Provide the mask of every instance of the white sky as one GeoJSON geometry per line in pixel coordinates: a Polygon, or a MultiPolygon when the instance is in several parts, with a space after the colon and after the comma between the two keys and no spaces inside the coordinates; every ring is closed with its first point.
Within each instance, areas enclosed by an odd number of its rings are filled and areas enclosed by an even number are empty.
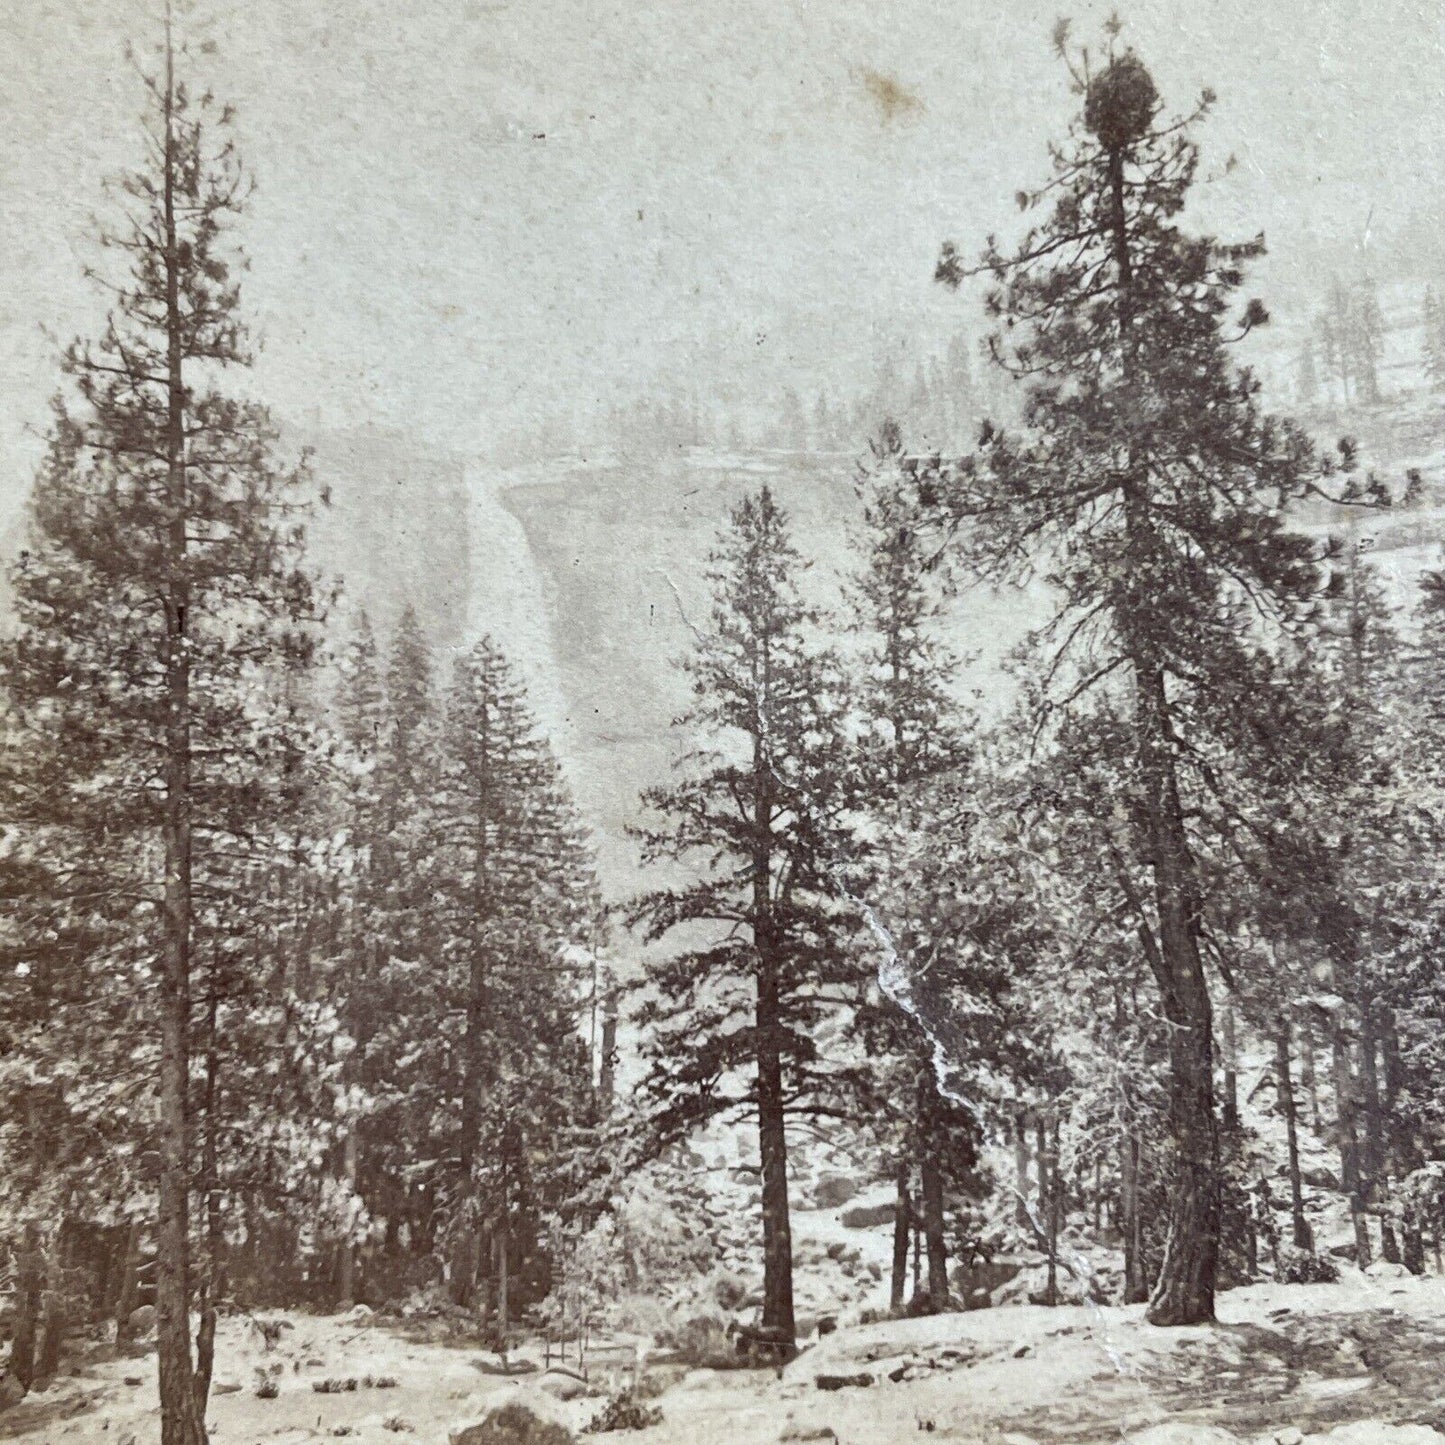
{"type": "MultiPolygon", "coordinates": [[[[935,345],[976,316],[930,281],[939,242],[949,236],[973,252],[989,228],[1017,224],[1010,197],[1046,174],[1044,147],[1074,105],[1047,42],[1058,0],[337,0],[194,0],[184,28],[217,44],[212,83],[239,107],[239,142],[260,187],[243,235],[254,266],[245,294],[265,347],[255,384],[282,417],[342,426],[365,420],[412,429],[440,447],[477,447],[536,407],[589,406],[681,377],[757,400],[791,382],[803,395],[866,373],[884,338],[914,334],[935,345]],[[868,73],[892,77],[917,103],[889,118],[869,90],[868,73]]],[[[1205,136],[1213,162],[1235,151],[1241,166],[1204,193],[1209,222],[1232,235],[1267,231],[1277,278],[1311,263],[1311,237],[1330,246],[1390,233],[1414,212],[1445,220],[1439,194],[1445,127],[1445,7],[1399,0],[1145,0],[1123,11],[1127,35],[1180,108],[1207,82],[1221,98],[1205,136]]],[[[43,326],[63,337],[95,328],[101,301],[80,279],[87,217],[101,204],[100,178],[136,156],[139,89],[121,47],[157,34],[159,0],[11,0],[0,28],[0,524],[28,484],[57,371],[43,326]]],[[[1076,34],[1093,39],[1109,6],[1074,4],[1076,34]]]]}

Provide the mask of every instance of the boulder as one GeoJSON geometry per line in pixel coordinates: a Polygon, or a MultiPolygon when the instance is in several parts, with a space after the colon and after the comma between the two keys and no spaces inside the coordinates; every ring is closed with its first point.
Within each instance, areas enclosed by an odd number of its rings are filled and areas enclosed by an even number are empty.
{"type": "Polygon", "coordinates": [[[1301,1178],[1304,1183],[1315,1188],[1334,1191],[1340,1188],[1338,1177],[1328,1168],[1324,1166],[1310,1166],[1301,1170],[1301,1178]]]}
{"type": "Polygon", "coordinates": [[[845,1388],[862,1388],[872,1386],[874,1382],[873,1374],[864,1372],[846,1375],[826,1373],[817,1375],[815,1379],[816,1388],[825,1391],[835,1391],[845,1388]]]}
{"type": "Polygon", "coordinates": [[[157,1313],[154,1305],[143,1305],[132,1311],[128,1318],[128,1328],[132,1337],[145,1337],[156,1330],[157,1313]]]}
{"type": "Polygon", "coordinates": [[[825,1173],[819,1177],[814,1189],[814,1202],[819,1209],[838,1208],[850,1202],[859,1192],[857,1182],[849,1176],[838,1173],[825,1173]]]}
{"type": "Polygon", "coordinates": [[[854,1206],[843,1210],[839,1217],[842,1225],[850,1229],[867,1229],[876,1228],[894,1221],[896,1210],[894,1203],[890,1202],[882,1204],[865,1206],[854,1206]]]}
{"type": "Polygon", "coordinates": [[[585,1380],[569,1371],[553,1368],[544,1373],[538,1387],[557,1400],[568,1401],[578,1398],[587,1392],[588,1386],[585,1380]]]}
{"type": "Polygon", "coordinates": [[[952,1273],[951,1283],[954,1293],[963,1298],[968,1299],[978,1290],[982,1290],[989,1295],[1014,1281],[1024,1268],[1022,1261],[1014,1259],[997,1259],[987,1261],[981,1260],[969,1265],[960,1265],[952,1273]]]}
{"type": "Polygon", "coordinates": [[[559,1414],[560,1407],[554,1399],[537,1391],[506,1391],[499,1395],[484,1398],[478,1409],[447,1432],[448,1445],[576,1445],[575,1436],[559,1414]]]}
{"type": "Polygon", "coordinates": [[[1396,1280],[1410,1277],[1410,1273],[1402,1263],[1382,1259],[1378,1259],[1371,1263],[1364,1271],[1367,1278],[1374,1280],[1396,1280]]]}
{"type": "Polygon", "coordinates": [[[700,1315],[691,1318],[670,1334],[670,1342],[675,1348],[680,1359],[690,1364],[714,1363],[718,1358],[725,1358],[734,1352],[725,1321],[712,1316],[700,1315]]]}

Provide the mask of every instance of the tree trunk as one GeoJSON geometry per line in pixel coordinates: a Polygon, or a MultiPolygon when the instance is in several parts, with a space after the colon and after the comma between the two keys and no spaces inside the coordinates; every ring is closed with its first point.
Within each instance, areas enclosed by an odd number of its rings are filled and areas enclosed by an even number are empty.
{"type": "Polygon", "coordinates": [[[1046,1257],[1045,1303],[1049,1306],[1057,1305],[1056,1254],[1052,1237],[1052,1207],[1057,1161],[1051,1147],[1047,1122],[1041,1112],[1036,1118],[1036,1155],[1038,1179],[1038,1200],[1033,1225],[1034,1231],[1045,1249],[1046,1257]]]}
{"type": "Polygon", "coordinates": [[[1049,1189],[1047,1207],[1048,1259],[1048,1294],[1050,1305],[1058,1303],[1057,1284],[1058,1246],[1061,1230],[1065,1188],[1060,1166],[1060,1123],[1056,1114],[1052,1126],[1049,1156],[1049,1189]]]}
{"type": "MultiPolygon", "coordinates": [[[[1403,1182],[1422,1162],[1408,1124],[1400,1118],[1399,1095],[1402,1082],[1398,1035],[1393,1010],[1387,1007],[1380,1009],[1379,1030],[1384,1091],[1383,1106],[1390,1161],[1395,1178],[1403,1182]]],[[[1423,1275],[1425,1267],[1424,1242],[1417,1215],[1407,1209],[1401,1219],[1401,1261],[1412,1274],[1423,1275]]]]}
{"type": "Polygon", "coordinates": [[[128,1343],[130,1335],[130,1316],[136,1307],[136,1297],[140,1259],[141,1226],[139,1221],[132,1221],[127,1229],[120,1279],[120,1285],[115,1304],[116,1342],[119,1347],[128,1343]]]}
{"type": "Polygon", "coordinates": [[[1223,1011],[1222,1025],[1223,1047],[1223,1081],[1222,1122],[1225,1129],[1233,1132],[1239,1129],[1238,1090],[1238,1072],[1235,1013],[1232,1004],[1227,1003],[1223,1011]]]}
{"type": "Polygon", "coordinates": [[[1299,1016],[1299,1055],[1301,1066],[1301,1081],[1309,1104],[1311,1127],[1317,1136],[1323,1132],[1318,1084],[1315,1063],[1315,1045],[1313,1025],[1308,1010],[1301,1010],[1299,1016]]]}
{"type": "Polygon", "coordinates": [[[165,549],[165,622],[162,658],[166,704],[164,760],[164,885],[160,980],[159,1157],[156,1302],[161,1445],[205,1445],[206,1433],[195,1399],[189,1328],[190,1278],[188,1196],[190,1177],[188,1099],[192,909],[191,685],[188,628],[190,604],[187,474],[185,423],[187,397],[181,368],[185,327],[179,296],[181,260],[176,224],[177,158],[174,113],[175,91],[169,10],[166,23],[163,159],[164,252],[167,344],[167,495],[170,514],[165,549]]]}
{"type": "Polygon", "coordinates": [[[926,1155],[920,1162],[920,1186],[928,1275],[928,1291],[930,1308],[933,1313],[945,1312],[949,1306],[943,1177],[935,1159],[926,1155]]]}
{"type": "Polygon", "coordinates": [[[1377,1058],[1377,1025],[1374,1010],[1368,998],[1361,1007],[1361,1033],[1359,1043],[1359,1071],[1364,1099],[1365,1144],[1364,1149],[1365,1178],[1362,1192],[1368,1206],[1380,1212],[1381,1256],[1391,1263],[1400,1263],[1400,1248],[1389,1213],[1385,1206],[1389,1185],[1387,1137],[1388,1123],[1384,1115],[1377,1058]]]}
{"type": "Polygon", "coordinates": [[[792,1256],[781,1067],[777,1043],[778,1013],[777,980],[771,968],[765,965],[759,979],[757,1016],[758,1036],[758,1094],[759,1138],[762,1180],[762,1214],[764,1265],[764,1295],[762,1327],[790,1346],[796,1338],[792,1281],[792,1256]]]}
{"type": "Polygon", "coordinates": [[[58,1259],[52,1257],[48,1272],[49,1276],[42,1300],[41,1325],[38,1349],[35,1353],[34,1383],[47,1384],[55,1379],[59,1372],[66,1326],[66,1313],[65,1298],[58,1259]]]}
{"type": "Polygon", "coordinates": [[[601,1052],[599,1087],[599,1096],[601,1107],[604,1113],[610,1112],[614,1101],[618,1019],[615,995],[610,994],[602,1018],[600,1048],[601,1052]]]}
{"type": "Polygon", "coordinates": [[[1141,1163],[1141,1146],[1137,1135],[1131,1132],[1124,1141],[1121,1162],[1121,1209],[1125,1264],[1124,1304],[1147,1302],[1149,1291],[1143,1256],[1143,1235],[1139,1201],[1139,1179],[1141,1163]]]}
{"type": "Polygon", "coordinates": [[[1332,1053],[1337,1117],[1336,1130],[1341,1166],[1341,1184],[1349,1198],[1356,1250],[1356,1264],[1363,1269],[1371,1263],[1372,1253],[1363,1195],[1363,1186],[1356,1116],[1356,1104],[1343,1017],[1337,1014],[1332,1031],[1332,1053]]]}
{"type": "Polygon", "coordinates": [[[890,1309],[895,1313],[902,1311],[906,1300],[909,1245],[909,1234],[912,1216],[909,1188],[909,1168],[905,1162],[898,1165],[893,1241],[892,1266],[890,1297],[890,1309]]]}
{"type": "Polygon", "coordinates": [[[196,1367],[194,1379],[194,1392],[198,1413],[204,1420],[213,1373],[217,1311],[208,1290],[203,1288],[201,1295],[200,1318],[196,1342],[196,1367]]]}
{"type": "Polygon", "coordinates": [[[193,1384],[196,1403],[202,1421],[205,1417],[214,1365],[214,1341],[217,1319],[216,1302],[224,1294],[223,1261],[224,1233],[221,1215],[218,1164],[218,1127],[220,1058],[218,1028],[220,985],[216,967],[217,957],[213,949],[206,1019],[202,1163],[205,1218],[205,1253],[199,1303],[199,1324],[196,1342],[196,1367],[193,1384]]]}
{"type": "Polygon", "coordinates": [[[1029,1223],[1028,1192],[1029,1178],[1029,1148],[1026,1116],[1021,1112],[1015,1117],[1014,1128],[1016,1190],[1015,1219],[1018,1224],[1026,1227],[1029,1223]]]}
{"type": "MultiPolygon", "coordinates": [[[[341,1308],[349,1310],[355,1303],[356,1288],[355,1279],[355,1242],[347,1235],[340,1243],[338,1279],[338,1292],[341,1308]]],[[[351,1197],[355,1197],[357,1186],[358,1158],[357,1121],[354,1117],[349,1124],[344,1145],[343,1174],[351,1197]]]]}
{"type": "Polygon", "coordinates": [[[1310,1232],[1304,1215],[1297,1129],[1297,1110],[1290,1070],[1290,1031],[1287,1019],[1281,1019],[1275,1039],[1277,1101],[1286,1126],[1287,1158],[1293,1243],[1299,1249],[1313,1249],[1310,1232]]]}
{"type": "Polygon", "coordinates": [[[922,1144],[919,1165],[922,1217],[928,1266],[928,1288],[930,1309],[936,1313],[947,1311],[949,1305],[944,1188],[940,1159],[942,1143],[940,1121],[941,1105],[931,1059],[920,1060],[917,1089],[918,1132],[922,1144]]]}
{"type": "MultiPolygon", "coordinates": [[[[1146,1315],[1156,1325],[1187,1325],[1213,1320],[1220,1223],[1219,1143],[1214,1101],[1212,1012],[1198,939],[1199,887],[1178,787],[1165,667],[1153,621],[1157,603],[1147,584],[1159,564],[1156,524],[1149,510],[1147,462],[1132,456],[1126,461],[1123,500],[1128,592],[1115,606],[1134,684],[1134,726],[1138,783],[1153,890],[1153,922],[1139,909],[1138,925],[1169,1027],[1173,1185],[1164,1257],[1146,1315]]],[[[1110,220],[1117,281],[1121,366],[1127,380],[1134,368],[1133,275],[1125,201],[1125,154],[1120,146],[1109,150],[1110,220]]]]}
{"type": "Polygon", "coordinates": [[[510,1243],[507,1213],[504,1204],[497,1241],[497,1309],[501,1349],[505,1357],[509,1342],[510,1308],[510,1243]]]}
{"type": "MultiPolygon", "coordinates": [[[[756,1003],[755,1018],[756,1090],[762,1182],[762,1221],[764,1276],[762,1327],[781,1348],[791,1352],[796,1341],[782,1062],[782,1024],[779,969],[782,944],[773,912],[774,779],[761,733],[754,738],[751,778],[753,793],[751,880],[751,920],[756,963],[756,1003]]],[[[755,680],[758,696],[767,696],[772,681],[768,653],[760,649],[755,680]]]]}
{"type": "Polygon", "coordinates": [[[1192,968],[1186,961],[1176,977],[1175,1010],[1165,1009],[1170,1020],[1171,1090],[1170,1118],[1175,1150],[1171,1163],[1175,1171],[1164,1257],[1146,1315],[1156,1325],[1184,1325],[1213,1320],[1220,1212],[1218,1142],[1212,1092],[1211,1035],[1208,998],[1193,937],[1184,948],[1182,932],[1175,942],[1181,953],[1193,956],[1192,968]]]}
{"type": "Polygon", "coordinates": [[[45,1263],[41,1245],[40,1225],[34,1220],[25,1224],[17,1259],[16,1302],[10,1352],[5,1375],[28,1393],[36,1377],[35,1347],[45,1276],[45,1263]]]}

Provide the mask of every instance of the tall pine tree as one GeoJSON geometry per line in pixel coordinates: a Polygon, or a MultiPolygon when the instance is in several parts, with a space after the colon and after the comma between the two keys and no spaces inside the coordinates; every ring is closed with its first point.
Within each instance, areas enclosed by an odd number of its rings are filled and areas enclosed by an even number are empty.
{"type": "MultiPolygon", "coordinates": [[[[297,476],[273,462],[274,430],[263,409],[222,389],[225,374],[248,361],[228,229],[241,210],[246,184],[225,130],[227,114],[180,80],[168,22],[159,74],[147,78],[146,163],[122,181],[123,214],[101,241],[127,264],[99,341],[71,346],[65,368],[71,385],[57,401],[48,454],[33,495],[28,550],[14,576],[19,631],[4,653],[2,677],[17,721],[11,756],[11,815],[53,859],[89,853],[88,880],[63,865],[51,871],[53,887],[121,938],[122,954],[85,952],[97,988],[135,987],[142,999],[144,1033],[155,1043],[159,1376],[163,1445],[199,1445],[203,1440],[207,1366],[196,1369],[188,1333],[193,1291],[189,1197],[197,1167],[191,1070],[196,1036],[192,991],[200,961],[216,943],[211,893],[236,877],[227,851],[249,846],[256,799],[286,747],[270,669],[308,656],[312,588],[298,561],[302,534],[293,516],[297,476]]],[[[202,1319],[203,1349],[214,1317],[202,1319]]]]}
{"type": "Polygon", "coordinates": [[[650,893],[636,909],[652,944],[677,934],[678,950],[648,964],[649,997],[638,1013],[652,1065],[643,1085],[660,1138],[675,1138],[718,1114],[751,1113],[757,1120],[762,1171],[763,1327],[782,1349],[795,1340],[787,1166],[789,1118],[844,1113],[858,1070],[826,1057],[819,1046],[819,1027],[853,999],[849,912],[839,901],[835,870],[847,863],[850,758],[839,664],[812,640],[820,616],[802,599],[797,582],[805,564],[788,538],[786,517],[765,487],[736,506],[707,571],[714,599],[710,625],[684,664],[692,683],[693,707],[679,722],[689,739],[678,783],[645,796],[662,821],[641,833],[645,864],[679,866],[688,877],[650,893]]]}
{"type": "MultiPolygon", "coordinates": [[[[1148,885],[1129,904],[1170,1025],[1171,1123],[1174,1151],[1168,1244],[1148,1312],[1156,1324],[1197,1322],[1212,1317],[1219,1230],[1219,1145],[1213,1093],[1213,1034],[1202,925],[1201,839],[1191,830],[1192,795],[1219,793],[1237,817],[1248,781],[1223,764],[1277,689],[1258,640],[1259,624],[1289,624],[1316,583],[1308,546],[1285,530],[1280,511],[1314,484],[1317,469],[1305,439],[1259,412],[1256,380],[1227,361],[1228,308],[1256,244],[1232,248],[1186,234],[1177,224],[1198,164],[1188,125],[1164,124],[1154,81],[1136,54],[1114,51],[1097,71],[1073,68],[1083,110],[1045,191],[1053,211],[1011,257],[990,246],[982,268],[998,282],[989,305],[1009,330],[994,352],[1028,380],[1025,420],[1017,438],[990,431],[976,460],[943,470],[948,499],[981,574],[1016,575],[1043,560],[1058,604],[1053,622],[1038,639],[1050,656],[1036,692],[1036,724],[1042,731],[1095,705],[1119,716],[1132,767],[1121,809],[1129,823],[1126,883],[1141,871],[1148,885]]],[[[945,247],[938,275],[954,285],[967,274],[953,248],[945,247]]],[[[1266,317],[1252,301],[1237,324],[1245,331],[1266,317]]]]}
{"type": "MultiPolygon", "coordinates": [[[[929,516],[908,473],[899,428],[888,421],[871,447],[871,461],[858,483],[864,510],[855,548],[863,561],[853,581],[853,628],[866,642],[858,701],[864,724],[862,769],[869,808],[889,837],[916,827],[926,785],[944,775],[961,773],[969,764],[968,719],[951,690],[958,663],[939,635],[944,605],[929,516]]],[[[880,1012],[865,1011],[864,1026],[879,1034],[880,1056],[902,1056],[895,1104],[906,1121],[904,1158],[900,1164],[895,1237],[905,1238],[912,1209],[908,1184],[908,1163],[916,1167],[928,1264],[928,1291],[931,1308],[941,1311],[948,1303],[945,1179],[951,1161],[972,1165],[977,1127],[973,1117],[939,1089],[934,1039],[911,999],[884,998],[880,1012]]],[[[902,1251],[895,1251],[893,1299],[901,1295],[902,1251]]]]}

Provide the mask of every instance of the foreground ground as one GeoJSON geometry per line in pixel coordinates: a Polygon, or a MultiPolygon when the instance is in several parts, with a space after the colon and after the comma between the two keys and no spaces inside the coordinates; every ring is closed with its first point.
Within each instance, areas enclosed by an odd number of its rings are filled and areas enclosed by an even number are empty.
{"type": "MultiPolygon", "coordinates": [[[[1158,1330],[1144,1324],[1137,1309],[1016,1307],[840,1330],[810,1348],[783,1372],[684,1370],[676,1365],[641,1365],[656,1387],[664,1423],[617,1439],[644,1445],[748,1445],[792,1439],[882,1445],[928,1434],[942,1440],[1048,1445],[1133,1441],[1145,1445],[1226,1445],[1230,1442],[1329,1440],[1357,1445],[1420,1445],[1445,1439],[1445,1283],[1437,1279],[1367,1280],[1357,1275],[1335,1286],[1254,1286],[1224,1295],[1217,1327],[1158,1330]]],[[[212,1439],[224,1445],[289,1445],[338,1437],[369,1445],[400,1441],[439,1442],[510,1394],[534,1400],[539,1410],[580,1430],[600,1407],[606,1390],[631,1381],[637,1351],[630,1345],[607,1351],[588,1370],[595,1396],[560,1402],[542,1390],[540,1369],[519,1383],[490,1375],[494,1357],[419,1337],[421,1331],[368,1318],[293,1316],[272,1347],[246,1319],[227,1320],[221,1335],[216,1379],[230,1388],[211,1403],[212,1439]],[[353,1391],[318,1394],[313,1382],[348,1377],[358,1382],[353,1391]],[[276,1398],[258,1398],[254,1387],[263,1374],[276,1382],[276,1398]]],[[[0,1416],[0,1438],[71,1445],[150,1445],[159,1438],[153,1356],[102,1362],[0,1416]]]]}

